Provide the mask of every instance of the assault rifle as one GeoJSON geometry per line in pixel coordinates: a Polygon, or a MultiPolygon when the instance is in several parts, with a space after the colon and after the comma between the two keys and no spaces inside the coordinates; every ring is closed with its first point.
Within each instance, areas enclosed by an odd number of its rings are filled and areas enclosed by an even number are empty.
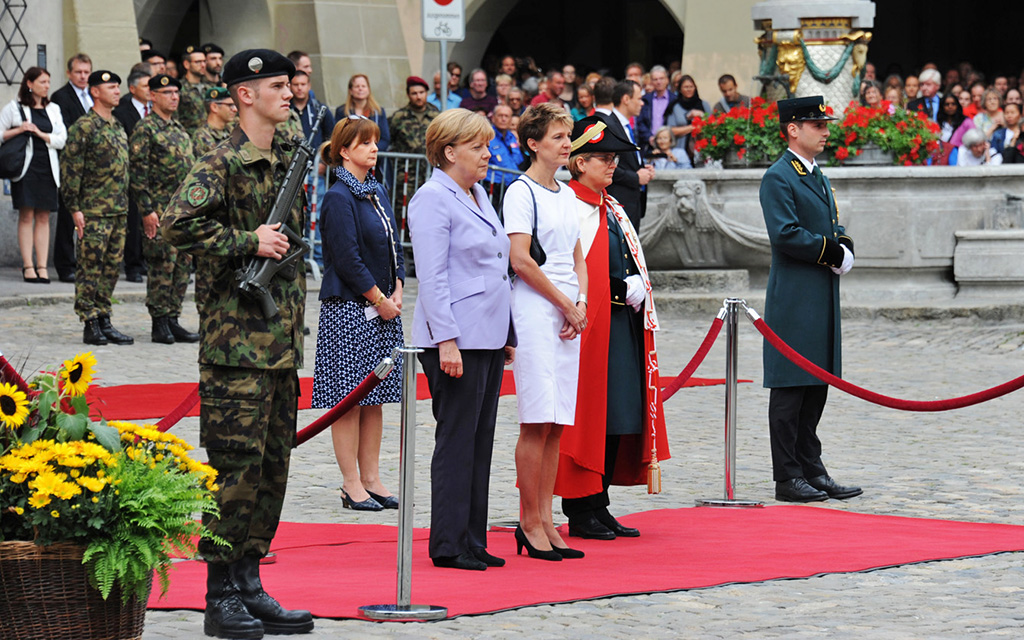
{"type": "Polygon", "coordinates": [[[292,268],[291,278],[295,277],[295,265],[310,249],[309,244],[287,224],[298,193],[304,184],[314,155],[313,139],[327,110],[326,105],[321,105],[309,138],[305,140],[297,136],[292,139],[296,144],[296,149],[275,202],[266,222],[267,226],[281,223],[279,231],[287,236],[293,248],[284,256],[278,259],[256,257],[251,259],[246,266],[237,272],[239,288],[244,295],[258,302],[265,317],[270,318],[278,313],[278,308],[269,290],[270,281],[281,271],[292,268]]]}

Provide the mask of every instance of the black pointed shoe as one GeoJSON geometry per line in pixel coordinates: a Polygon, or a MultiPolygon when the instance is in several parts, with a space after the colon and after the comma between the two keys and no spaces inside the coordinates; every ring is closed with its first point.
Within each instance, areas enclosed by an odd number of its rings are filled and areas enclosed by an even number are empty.
{"type": "Polygon", "coordinates": [[[598,521],[614,533],[618,537],[639,537],[640,533],[638,529],[624,526],[615,519],[605,507],[594,511],[594,515],[598,521]]]}
{"type": "Polygon", "coordinates": [[[113,327],[109,316],[103,315],[98,318],[99,325],[102,332],[109,342],[119,345],[129,345],[134,344],[134,339],[122,333],[113,327]]]}
{"type": "Polygon", "coordinates": [[[487,569],[488,565],[483,561],[479,559],[472,553],[465,552],[456,556],[440,556],[431,559],[435,567],[444,568],[454,568],[458,569],[483,571],[487,569]]]}
{"type": "Polygon", "coordinates": [[[180,325],[178,321],[178,317],[172,316],[167,316],[167,322],[171,333],[174,338],[175,342],[192,343],[200,342],[200,334],[189,331],[180,325]]]}
{"type": "Polygon", "coordinates": [[[590,512],[577,518],[570,517],[569,522],[569,535],[586,539],[613,540],[616,536],[615,532],[608,528],[597,519],[593,512],[590,512]]]}
{"type": "Polygon", "coordinates": [[[819,490],[813,487],[803,478],[794,478],[792,479],[776,483],[776,499],[781,501],[801,503],[824,501],[829,497],[828,493],[819,490]]]}
{"type": "Polygon", "coordinates": [[[859,487],[848,487],[840,485],[832,478],[828,475],[823,475],[807,479],[807,483],[812,487],[820,491],[826,492],[830,498],[837,499],[848,499],[862,494],[863,490],[859,487]]]}
{"type": "Polygon", "coordinates": [[[484,563],[489,567],[503,567],[507,562],[503,559],[490,554],[484,547],[471,548],[471,552],[476,559],[484,563]]]}
{"type": "Polygon", "coordinates": [[[385,509],[398,509],[400,505],[398,497],[393,495],[385,496],[380,495],[368,490],[367,492],[371,498],[381,505],[385,509]]]}
{"type": "Polygon", "coordinates": [[[98,317],[93,319],[86,320],[83,332],[83,342],[86,344],[100,346],[107,345],[109,341],[100,328],[98,317]]]}

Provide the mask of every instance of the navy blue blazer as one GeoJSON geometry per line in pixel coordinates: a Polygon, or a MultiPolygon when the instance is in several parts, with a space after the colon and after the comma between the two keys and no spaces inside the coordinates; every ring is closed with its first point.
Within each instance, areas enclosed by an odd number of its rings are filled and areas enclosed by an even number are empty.
{"type": "MultiPolygon", "coordinates": [[[[324,270],[319,299],[323,300],[335,296],[347,301],[365,301],[363,294],[375,285],[388,296],[394,291],[393,261],[387,232],[370,199],[357,199],[346,184],[338,181],[325,194],[320,220],[323,246],[324,270]]],[[[392,227],[394,250],[397,257],[397,280],[405,281],[403,251],[394,214],[383,186],[378,185],[376,196],[392,227]]]]}

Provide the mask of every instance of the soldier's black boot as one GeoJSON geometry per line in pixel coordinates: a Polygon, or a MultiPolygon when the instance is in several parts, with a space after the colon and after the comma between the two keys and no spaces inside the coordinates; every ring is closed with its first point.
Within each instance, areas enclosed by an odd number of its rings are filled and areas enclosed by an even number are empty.
{"type": "Polygon", "coordinates": [[[109,316],[101,315],[98,319],[99,325],[102,332],[109,342],[120,345],[130,345],[134,343],[134,339],[122,333],[113,327],[109,316]]]}
{"type": "Polygon", "coordinates": [[[101,346],[109,343],[101,328],[98,319],[86,320],[83,335],[83,341],[85,344],[101,346]]]}
{"type": "Polygon", "coordinates": [[[172,316],[167,317],[169,328],[176,342],[194,343],[199,341],[200,337],[198,333],[191,332],[181,326],[178,321],[178,317],[172,316]]]}
{"type": "Polygon", "coordinates": [[[230,564],[207,562],[207,582],[206,605],[204,620],[204,631],[206,635],[220,638],[239,639],[259,639],[264,637],[264,625],[248,611],[240,596],[238,589],[231,578],[230,564]]]}
{"type": "Polygon", "coordinates": [[[152,320],[152,342],[164,344],[175,344],[175,338],[170,329],[167,315],[162,317],[154,317],[152,320]]]}
{"type": "Polygon", "coordinates": [[[315,626],[311,613],[305,610],[286,610],[272,597],[263,590],[259,574],[259,557],[246,555],[243,559],[231,565],[231,573],[233,581],[237,585],[242,601],[250,613],[261,621],[267,634],[298,634],[311,632],[315,626]]]}

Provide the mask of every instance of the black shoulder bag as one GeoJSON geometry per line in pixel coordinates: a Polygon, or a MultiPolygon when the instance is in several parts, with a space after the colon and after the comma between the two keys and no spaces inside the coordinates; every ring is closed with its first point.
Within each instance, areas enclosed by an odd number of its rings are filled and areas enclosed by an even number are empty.
{"type": "MultiPolygon", "coordinates": [[[[533,204],[533,215],[531,235],[531,242],[529,252],[530,257],[536,262],[539,267],[546,263],[546,253],[541,245],[537,236],[538,215],[536,199],[533,190],[526,181],[521,179],[530,193],[533,204]]],[[[514,279],[516,275],[510,264],[508,271],[509,276],[514,279]]],[[[499,216],[500,220],[504,225],[503,206],[499,216]]]]}
{"type": "MultiPolygon", "coordinates": [[[[20,178],[24,169],[26,151],[29,133],[23,133],[9,139],[0,146],[0,179],[15,179],[20,178]]],[[[22,111],[22,106],[18,104],[17,109],[22,122],[24,122],[24,115],[22,111]]]]}

